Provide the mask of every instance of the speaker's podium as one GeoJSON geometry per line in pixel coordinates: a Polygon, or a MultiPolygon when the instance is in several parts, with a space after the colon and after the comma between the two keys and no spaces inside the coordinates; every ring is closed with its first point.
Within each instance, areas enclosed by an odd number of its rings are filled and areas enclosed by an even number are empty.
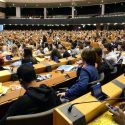
{"type": "MultiPolygon", "coordinates": [[[[100,115],[107,110],[107,108],[105,104],[108,102],[105,101],[101,102],[96,99],[96,98],[91,95],[91,93],[89,93],[75,100],[60,106],[56,108],[55,109],[53,115],[53,125],[85,125],[90,122],[95,118],[100,115]],[[95,102],[91,103],[87,103],[77,104],[73,106],[71,112],[68,111],[69,106],[71,106],[71,104],[84,102],[88,102],[95,101],[95,102]],[[99,102],[96,102],[97,100],[99,102]]],[[[123,75],[121,75],[121,76],[110,82],[103,86],[102,87],[102,91],[107,95],[109,99],[118,98],[120,97],[122,93],[124,88],[125,88],[125,76],[123,75]]],[[[108,103],[112,104],[116,103],[118,101],[116,100],[109,100],[108,103]]]]}

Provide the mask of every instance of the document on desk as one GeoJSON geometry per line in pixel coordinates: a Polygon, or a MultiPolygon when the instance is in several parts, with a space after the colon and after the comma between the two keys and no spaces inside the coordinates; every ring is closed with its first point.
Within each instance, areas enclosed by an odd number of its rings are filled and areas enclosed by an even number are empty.
{"type": "Polygon", "coordinates": [[[123,61],[122,64],[125,65],[125,56],[122,57],[123,61]]]}
{"type": "Polygon", "coordinates": [[[109,112],[107,112],[105,113],[90,123],[87,125],[118,125],[114,120],[111,113],[109,112]]]}
{"type": "Polygon", "coordinates": [[[76,70],[77,67],[76,66],[68,65],[63,65],[59,67],[58,66],[57,70],[62,71],[60,70],[69,71],[76,70]]]}
{"type": "Polygon", "coordinates": [[[7,92],[9,88],[4,86],[3,85],[0,89],[0,96],[5,95],[7,92]]]}
{"type": "Polygon", "coordinates": [[[20,60],[15,62],[14,62],[10,65],[16,67],[21,65],[22,63],[22,61],[20,60]]]}

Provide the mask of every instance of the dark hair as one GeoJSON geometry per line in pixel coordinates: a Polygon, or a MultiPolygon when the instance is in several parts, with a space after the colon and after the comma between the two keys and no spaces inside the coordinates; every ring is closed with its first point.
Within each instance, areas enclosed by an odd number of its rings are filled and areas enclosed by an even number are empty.
{"type": "Polygon", "coordinates": [[[109,43],[105,43],[104,46],[110,53],[113,49],[112,45],[109,43]]]}
{"type": "Polygon", "coordinates": [[[102,49],[100,48],[95,48],[96,58],[96,62],[98,65],[99,66],[102,62],[102,49]]]}
{"type": "Polygon", "coordinates": [[[2,55],[0,55],[0,65],[1,67],[4,63],[4,59],[2,55]]]}
{"type": "Polygon", "coordinates": [[[79,45],[79,49],[83,49],[84,47],[82,43],[80,44],[79,45]]]}
{"type": "Polygon", "coordinates": [[[102,57],[102,49],[100,48],[95,48],[95,53],[100,57],[102,57]]]}
{"type": "Polygon", "coordinates": [[[24,48],[24,57],[32,57],[32,48],[24,48]]]}
{"type": "Polygon", "coordinates": [[[27,64],[24,64],[20,66],[17,70],[17,74],[19,79],[21,79],[25,82],[27,83],[31,83],[32,81],[36,79],[36,74],[33,66],[31,66],[27,64]]]}
{"type": "Polygon", "coordinates": [[[54,57],[58,57],[58,59],[62,58],[61,54],[60,53],[57,49],[53,49],[51,53],[51,57],[53,61],[54,59],[54,57]]]}
{"type": "Polygon", "coordinates": [[[89,41],[88,40],[85,44],[87,45],[85,46],[90,46],[91,42],[89,41]]]}
{"type": "Polygon", "coordinates": [[[86,62],[87,64],[95,66],[96,60],[96,54],[94,49],[86,48],[84,49],[83,50],[81,56],[82,60],[86,62]]]}
{"type": "Polygon", "coordinates": [[[122,46],[123,47],[121,47],[124,52],[125,50],[125,41],[123,41],[122,46]]]}

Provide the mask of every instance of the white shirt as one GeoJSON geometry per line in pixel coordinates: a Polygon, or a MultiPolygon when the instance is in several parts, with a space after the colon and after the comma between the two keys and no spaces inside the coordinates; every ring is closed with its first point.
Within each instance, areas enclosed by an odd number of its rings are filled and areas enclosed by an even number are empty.
{"type": "Polygon", "coordinates": [[[46,48],[44,48],[43,52],[45,53],[49,52],[49,50],[46,46],[46,48]]]}
{"type": "Polygon", "coordinates": [[[110,60],[112,60],[115,65],[117,62],[117,54],[115,52],[111,52],[105,55],[105,59],[110,60]]]}

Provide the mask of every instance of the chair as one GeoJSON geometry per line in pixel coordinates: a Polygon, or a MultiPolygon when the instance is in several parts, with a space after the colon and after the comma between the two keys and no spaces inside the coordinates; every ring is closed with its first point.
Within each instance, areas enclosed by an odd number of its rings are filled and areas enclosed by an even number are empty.
{"type": "Polygon", "coordinates": [[[111,73],[112,74],[116,74],[117,72],[117,68],[116,65],[111,73]]]}
{"type": "Polygon", "coordinates": [[[104,73],[100,73],[99,76],[99,80],[94,81],[88,84],[91,86],[94,85],[103,81],[105,77],[104,73]]]}
{"type": "Polygon", "coordinates": [[[41,124],[46,125],[52,125],[53,123],[53,109],[40,113],[33,114],[25,115],[16,116],[8,117],[6,121],[6,125],[43,125],[41,124]]]}

